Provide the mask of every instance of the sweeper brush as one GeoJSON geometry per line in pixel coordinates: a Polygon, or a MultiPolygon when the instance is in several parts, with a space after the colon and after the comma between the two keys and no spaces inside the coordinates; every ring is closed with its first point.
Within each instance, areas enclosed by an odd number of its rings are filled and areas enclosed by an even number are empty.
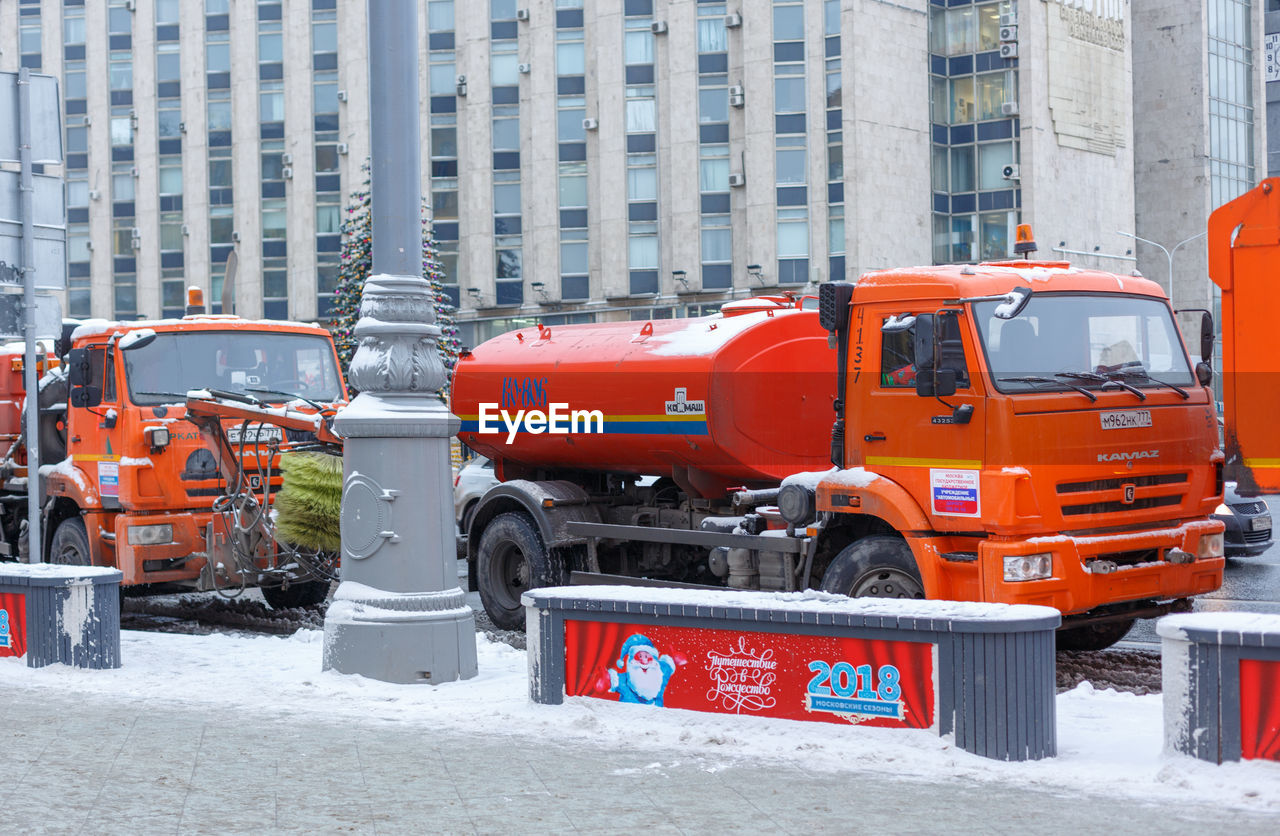
{"type": "Polygon", "coordinates": [[[283,485],[273,504],[276,519],[277,539],[302,547],[337,553],[341,548],[340,521],[340,507],[343,482],[343,459],[339,456],[310,452],[286,452],[281,454],[280,465],[283,475],[283,485]]]}

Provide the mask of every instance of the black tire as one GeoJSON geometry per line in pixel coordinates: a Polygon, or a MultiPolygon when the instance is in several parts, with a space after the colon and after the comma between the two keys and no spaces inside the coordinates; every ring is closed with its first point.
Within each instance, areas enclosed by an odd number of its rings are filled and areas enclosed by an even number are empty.
{"type": "Polygon", "coordinates": [[[78,516],[65,519],[58,525],[51,543],[49,562],[53,564],[83,566],[91,566],[91,555],[86,526],[82,519],[78,516]]]}
{"type": "Polygon", "coordinates": [[[878,535],[863,538],[842,550],[833,560],[823,576],[821,587],[824,591],[856,597],[874,597],[923,599],[925,595],[922,581],[910,549],[904,540],[897,537],[878,535]]]}
{"type": "Polygon", "coordinates": [[[1107,649],[1122,639],[1134,625],[1136,619],[1131,618],[1115,621],[1058,630],[1056,634],[1056,649],[1062,651],[1095,651],[1107,649]]]}
{"type": "Polygon", "coordinates": [[[323,602],[328,594],[330,582],[324,580],[292,581],[287,588],[279,584],[261,587],[263,598],[272,609],[277,610],[316,606],[323,602]]]}
{"type": "Polygon", "coordinates": [[[562,569],[550,556],[533,521],[525,513],[509,512],[496,517],[485,527],[479,543],[477,569],[477,584],[482,603],[491,621],[501,629],[520,630],[525,628],[525,612],[520,600],[522,593],[532,588],[560,585],[564,582],[562,569]]]}

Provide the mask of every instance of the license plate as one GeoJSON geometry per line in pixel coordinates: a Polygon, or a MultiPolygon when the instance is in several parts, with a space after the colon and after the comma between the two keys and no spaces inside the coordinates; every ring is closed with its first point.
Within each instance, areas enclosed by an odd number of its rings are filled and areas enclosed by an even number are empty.
{"type": "Polygon", "coordinates": [[[1271,516],[1268,514],[1253,518],[1250,525],[1252,531],[1269,530],[1272,528],[1272,521],[1271,516]]]}
{"type": "Polygon", "coordinates": [[[227,436],[230,443],[236,446],[242,442],[247,445],[258,444],[264,444],[274,441],[278,442],[283,440],[282,428],[275,426],[251,426],[242,430],[240,425],[227,428],[227,436]]]}
{"type": "Polygon", "coordinates": [[[1152,419],[1150,410],[1125,410],[1127,411],[1104,412],[1100,413],[1101,428],[1105,430],[1131,428],[1152,427],[1152,419]]]}

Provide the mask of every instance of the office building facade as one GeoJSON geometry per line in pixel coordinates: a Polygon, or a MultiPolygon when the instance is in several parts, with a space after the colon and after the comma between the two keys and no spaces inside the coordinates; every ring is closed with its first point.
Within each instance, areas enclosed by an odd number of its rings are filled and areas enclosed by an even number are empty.
{"type": "MultiPolygon", "coordinates": [[[[1032,222],[1045,258],[1069,257],[1086,265],[1131,270],[1133,241],[1118,234],[1135,228],[1134,154],[1143,121],[1134,119],[1135,47],[1129,3],[1118,0],[905,0],[893,4],[866,0],[425,0],[420,13],[423,188],[465,344],[529,323],[665,317],[712,310],[728,299],[762,292],[797,291],[874,268],[1008,257],[1016,223],[1032,222]]],[[[0,0],[0,70],[26,66],[62,79],[66,123],[71,315],[127,318],[179,314],[185,285],[201,285],[218,300],[228,253],[237,253],[236,310],[244,315],[324,320],[336,281],[341,222],[370,148],[365,0],[0,0]]]]}

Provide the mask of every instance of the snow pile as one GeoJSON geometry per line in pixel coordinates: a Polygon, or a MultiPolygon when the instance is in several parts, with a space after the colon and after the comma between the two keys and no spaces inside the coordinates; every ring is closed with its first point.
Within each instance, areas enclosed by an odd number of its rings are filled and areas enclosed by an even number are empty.
{"type": "Polygon", "coordinates": [[[288,637],[199,636],[122,632],[122,669],[87,672],[60,666],[29,670],[22,659],[0,658],[0,689],[55,689],[91,700],[152,700],[171,706],[239,708],[259,716],[265,712],[398,724],[408,741],[439,728],[478,735],[521,734],[533,740],[597,747],[625,739],[660,756],[677,750],[686,755],[752,760],[841,776],[843,782],[863,771],[941,782],[960,779],[1024,786],[1059,793],[1081,792],[1133,798],[1145,804],[1206,803],[1280,814],[1280,763],[1251,762],[1218,766],[1163,752],[1161,697],[1096,691],[1086,683],[1058,697],[1059,757],[1031,763],[999,763],[964,752],[930,733],[720,715],[615,703],[586,697],[569,699],[563,706],[541,706],[528,702],[525,652],[478,637],[479,676],[471,680],[439,686],[385,684],[358,676],[321,672],[322,633],[306,629],[288,637]],[[634,735],[635,725],[642,718],[647,734],[634,735]]]}

